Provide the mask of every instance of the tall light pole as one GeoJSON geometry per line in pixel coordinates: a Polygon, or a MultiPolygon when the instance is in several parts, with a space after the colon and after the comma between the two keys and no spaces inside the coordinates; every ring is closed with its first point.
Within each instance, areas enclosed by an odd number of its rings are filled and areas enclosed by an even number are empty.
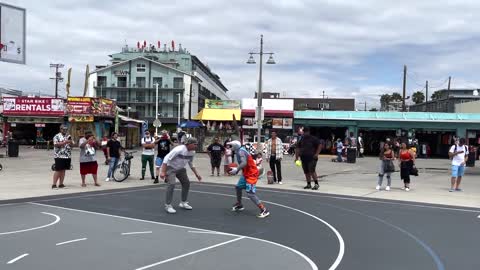
{"type": "Polygon", "coordinates": [[[258,87],[257,102],[258,100],[256,112],[257,124],[257,150],[262,151],[260,142],[261,140],[261,132],[263,124],[262,113],[263,110],[262,105],[262,100],[263,96],[262,91],[262,86],[263,64],[263,55],[266,54],[270,55],[270,56],[266,63],[269,64],[275,64],[275,62],[272,55],[275,53],[267,53],[263,52],[263,35],[260,36],[260,53],[253,52],[249,52],[250,56],[246,64],[254,64],[256,63],[253,57],[254,54],[260,56],[259,69],[259,76],[258,87]]]}
{"type": "MultiPolygon", "coordinates": [[[[158,121],[158,92],[159,86],[158,82],[154,85],[156,85],[156,106],[155,117],[157,123],[158,121]]],[[[158,128],[156,124],[155,131],[155,135],[158,136],[158,128]]]]}
{"type": "Polygon", "coordinates": [[[177,93],[178,97],[178,119],[177,121],[178,127],[177,129],[181,128],[180,127],[180,122],[181,106],[180,100],[181,96],[181,93],[177,93]]]}

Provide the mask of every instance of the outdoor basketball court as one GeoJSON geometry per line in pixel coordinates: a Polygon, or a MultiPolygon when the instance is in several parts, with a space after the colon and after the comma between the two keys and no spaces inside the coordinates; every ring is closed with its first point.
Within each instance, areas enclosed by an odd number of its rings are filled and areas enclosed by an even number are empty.
{"type": "MultiPolygon", "coordinates": [[[[454,208],[397,202],[365,200],[352,197],[336,197],[318,194],[260,189],[259,194],[265,201],[272,214],[266,219],[255,218],[258,211],[246,198],[244,212],[236,213],[229,211],[234,199],[232,186],[199,183],[193,184],[189,200],[194,208],[191,212],[177,207],[177,215],[167,215],[163,208],[164,186],[156,186],[118,191],[33,199],[0,205],[0,269],[248,269],[480,269],[480,262],[477,258],[480,247],[480,229],[479,209],[454,208]]],[[[175,193],[176,207],[180,193],[175,193]]]]}

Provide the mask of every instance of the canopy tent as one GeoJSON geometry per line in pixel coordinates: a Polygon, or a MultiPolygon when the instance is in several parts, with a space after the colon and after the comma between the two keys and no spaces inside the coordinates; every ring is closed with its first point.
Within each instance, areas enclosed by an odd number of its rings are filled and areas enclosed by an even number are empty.
{"type": "Polygon", "coordinates": [[[239,109],[214,109],[204,108],[192,119],[197,120],[202,120],[223,121],[234,121],[233,116],[234,114],[236,120],[239,121],[241,117],[241,110],[239,109]]]}
{"type": "Polygon", "coordinates": [[[146,122],[141,120],[131,118],[126,116],[122,115],[119,114],[118,116],[120,119],[121,120],[125,122],[143,123],[146,122]]]}
{"type": "Polygon", "coordinates": [[[205,126],[201,123],[194,121],[186,121],[180,124],[181,129],[182,128],[197,128],[205,126]]]}

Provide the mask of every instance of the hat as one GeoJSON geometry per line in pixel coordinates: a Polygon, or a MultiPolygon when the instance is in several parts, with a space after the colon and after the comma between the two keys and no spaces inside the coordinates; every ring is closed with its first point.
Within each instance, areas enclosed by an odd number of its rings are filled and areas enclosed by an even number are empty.
{"type": "Polygon", "coordinates": [[[241,147],[241,143],[237,140],[232,140],[234,141],[227,142],[227,145],[231,145],[233,149],[234,150],[236,151],[237,150],[241,147]]]}
{"type": "Polygon", "coordinates": [[[198,140],[196,138],[192,137],[188,138],[187,138],[185,142],[185,145],[192,144],[198,144],[198,140]]]}

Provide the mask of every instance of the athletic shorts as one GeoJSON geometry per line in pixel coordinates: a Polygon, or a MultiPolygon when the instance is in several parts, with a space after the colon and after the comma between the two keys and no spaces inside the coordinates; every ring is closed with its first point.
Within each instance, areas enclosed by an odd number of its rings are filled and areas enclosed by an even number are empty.
{"type": "Polygon", "coordinates": [[[303,157],[302,159],[301,157],[302,167],[305,174],[312,174],[316,172],[316,170],[317,160],[312,157],[308,157],[308,158],[303,157]]]}
{"type": "Polygon", "coordinates": [[[69,170],[71,167],[71,160],[69,157],[68,159],[64,158],[55,158],[55,171],[60,171],[69,170]]]}
{"type": "Polygon", "coordinates": [[[80,163],[80,173],[81,175],[85,175],[89,174],[96,175],[97,173],[98,167],[98,163],[95,161],[91,162],[88,162],[80,163]]]}
{"type": "Polygon", "coordinates": [[[161,167],[163,163],[163,159],[159,157],[156,157],[155,162],[155,166],[157,167],[161,167]]]}
{"type": "Polygon", "coordinates": [[[466,166],[460,166],[452,165],[452,177],[462,177],[464,175],[465,167],[466,166]]]}
{"type": "Polygon", "coordinates": [[[245,178],[243,177],[245,176],[241,176],[236,186],[236,187],[247,190],[246,191],[246,192],[255,194],[256,192],[256,186],[255,184],[251,184],[247,183],[245,178]]]}

